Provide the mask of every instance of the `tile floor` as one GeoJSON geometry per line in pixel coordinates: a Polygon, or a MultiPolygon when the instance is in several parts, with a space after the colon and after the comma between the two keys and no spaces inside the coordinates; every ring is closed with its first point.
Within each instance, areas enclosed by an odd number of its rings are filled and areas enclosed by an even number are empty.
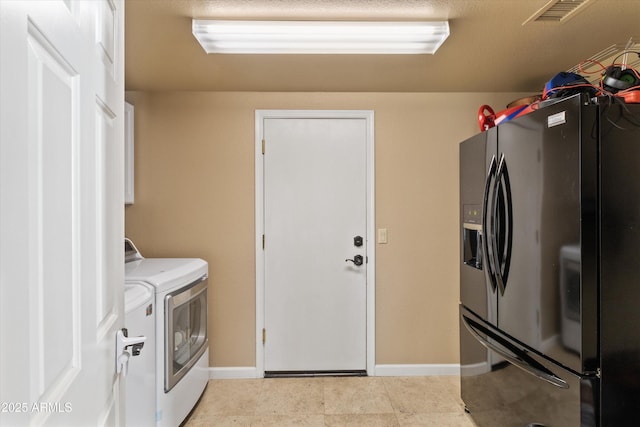
{"type": "Polygon", "coordinates": [[[211,380],[197,406],[184,423],[182,427],[233,426],[363,426],[369,427],[392,426],[475,427],[474,423],[464,411],[460,397],[459,378],[452,376],[436,377],[335,377],[211,380]]]}

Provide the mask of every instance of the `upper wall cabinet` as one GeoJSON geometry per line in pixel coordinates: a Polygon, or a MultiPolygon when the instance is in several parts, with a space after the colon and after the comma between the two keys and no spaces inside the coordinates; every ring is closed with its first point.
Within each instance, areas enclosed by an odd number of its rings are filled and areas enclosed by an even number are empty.
{"type": "Polygon", "coordinates": [[[134,106],[126,102],[125,103],[125,181],[124,197],[125,205],[134,203],[134,106]]]}

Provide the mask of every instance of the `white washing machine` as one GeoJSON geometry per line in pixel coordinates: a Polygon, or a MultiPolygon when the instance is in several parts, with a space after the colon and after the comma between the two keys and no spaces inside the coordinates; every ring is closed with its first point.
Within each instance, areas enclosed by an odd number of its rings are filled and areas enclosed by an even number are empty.
{"type": "Polygon", "coordinates": [[[156,426],[178,427],[193,408],[202,394],[209,379],[208,360],[207,303],[208,265],[205,260],[194,258],[144,258],[131,241],[125,238],[125,284],[143,284],[151,287],[155,295],[155,420],[156,426]]]}
{"type": "Polygon", "coordinates": [[[132,282],[125,284],[125,326],[129,337],[145,336],[146,340],[140,353],[129,358],[127,375],[125,381],[125,394],[126,402],[125,417],[127,426],[144,427],[153,427],[156,423],[155,413],[156,401],[155,389],[156,383],[156,351],[155,328],[155,291],[153,287],[142,282],[132,282]]]}

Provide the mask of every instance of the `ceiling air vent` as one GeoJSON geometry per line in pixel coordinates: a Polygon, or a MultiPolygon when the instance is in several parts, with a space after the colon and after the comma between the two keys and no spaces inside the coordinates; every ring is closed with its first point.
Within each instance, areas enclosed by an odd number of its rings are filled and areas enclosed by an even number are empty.
{"type": "Polygon", "coordinates": [[[562,23],[574,16],[580,11],[581,11],[589,4],[593,3],[596,0],[552,0],[545,5],[525,21],[522,25],[524,25],[532,22],[555,23],[562,23]]]}

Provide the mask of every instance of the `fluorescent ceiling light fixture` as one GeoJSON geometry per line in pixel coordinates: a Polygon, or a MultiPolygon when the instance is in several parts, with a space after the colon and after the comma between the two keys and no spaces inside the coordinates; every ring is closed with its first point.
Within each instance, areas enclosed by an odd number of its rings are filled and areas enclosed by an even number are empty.
{"type": "Polygon", "coordinates": [[[248,54],[433,54],[442,44],[449,34],[449,26],[447,21],[430,22],[387,22],[337,21],[244,21],[198,20],[194,19],[192,23],[192,32],[207,53],[248,54]]]}

